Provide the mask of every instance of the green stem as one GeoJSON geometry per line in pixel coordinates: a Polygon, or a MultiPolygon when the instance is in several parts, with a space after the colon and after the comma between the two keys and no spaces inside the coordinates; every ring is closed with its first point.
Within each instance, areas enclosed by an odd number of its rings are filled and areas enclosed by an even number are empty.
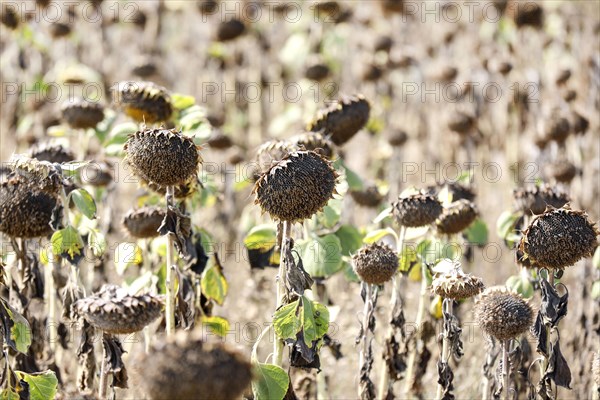
{"type": "MultiPolygon", "coordinates": [[[[174,303],[175,302],[174,293],[175,292],[174,277],[173,271],[176,267],[174,264],[174,242],[171,234],[167,233],[166,261],[166,306],[165,310],[166,314],[166,330],[167,336],[172,336],[174,332],[175,328],[174,303]]],[[[166,193],[167,211],[169,206],[172,206],[174,195],[174,186],[171,185],[166,187],[166,193]]]]}
{"type": "MultiPolygon", "coordinates": [[[[276,309],[279,309],[283,304],[285,289],[285,283],[287,278],[286,265],[286,257],[288,240],[291,236],[291,229],[289,222],[283,220],[282,225],[282,237],[280,247],[280,262],[277,283],[277,290],[276,309]]],[[[284,344],[282,340],[275,336],[274,344],[273,361],[275,365],[282,366],[283,350],[284,344]]]]}

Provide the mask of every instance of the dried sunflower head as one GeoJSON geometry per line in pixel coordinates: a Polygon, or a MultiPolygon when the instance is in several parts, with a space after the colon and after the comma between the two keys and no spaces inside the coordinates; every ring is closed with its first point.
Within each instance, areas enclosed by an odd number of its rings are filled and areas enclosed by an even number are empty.
{"type": "Polygon", "coordinates": [[[444,207],[442,212],[435,222],[438,232],[445,234],[455,234],[462,231],[471,225],[478,215],[478,211],[475,205],[471,202],[464,199],[452,202],[448,207],[444,207]]]}
{"type": "Polygon", "coordinates": [[[545,134],[547,140],[552,140],[556,141],[560,143],[565,141],[571,132],[570,122],[568,118],[564,116],[559,112],[553,112],[550,116],[546,129],[545,134]]]}
{"type": "Polygon", "coordinates": [[[392,204],[393,208],[393,214],[394,218],[399,225],[409,227],[419,227],[428,225],[434,222],[441,213],[443,208],[441,203],[435,196],[427,194],[418,193],[406,196],[399,197],[398,201],[392,204]]]}
{"type": "Polygon", "coordinates": [[[509,15],[514,21],[517,27],[522,28],[520,27],[530,26],[536,28],[542,28],[544,20],[544,11],[540,4],[532,1],[522,2],[514,0],[510,0],[510,4],[506,8],[509,15]]]}
{"type": "Polygon", "coordinates": [[[292,137],[287,141],[300,150],[304,150],[315,151],[326,158],[331,160],[334,156],[336,152],[335,145],[328,136],[320,132],[307,132],[292,137]]]}
{"type": "Polygon", "coordinates": [[[461,111],[456,111],[450,115],[448,122],[448,128],[452,131],[457,133],[461,135],[465,135],[471,132],[476,123],[476,119],[474,115],[461,111]]]}
{"type": "Polygon", "coordinates": [[[252,366],[245,356],[220,343],[209,343],[201,340],[200,328],[192,332],[178,331],[173,338],[153,344],[150,354],[143,353],[139,355],[132,370],[140,375],[140,384],[151,400],[168,399],[166,398],[210,400],[216,399],[231,400],[240,398],[252,381],[252,366]],[[141,368],[148,365],[152,368],[141,368]]]}
{"type": "Polygon", "coordinates": [[[255,203],[260,205],[262,210],[269,213],[272,218],[284,221],[295,222],[310,218],[324,207],[335,192],[335,187],[338,175],[329,161],[313,151],[299,151],[290,154],[262,175],[255,184],[253,191],[256,197],[255,203]]]}
{"type": "Polygon", "coordinates": [[[104,119],[104,108],[102,104],[94,102],[91,102],[81,98],[76,98],[64,103],[61,107],[62,118],[72,129],[84,129],[95,128],[97,124],[104,119]]]}
{"type": "Polygon", "coordinates": [[[330,136],[333,143],[340,146],[348,141],[361,129],[365,126],[368,121],[370,114],[370,105],[363,95],[356,95],[354,96],[344,96],[319,113],[316,119],[307,125],[307,130],[315,132],[321,131],[326,135],[330,136]]]}
{"type": "Polygon", "coordinates": [[[175,130],[157,129],[141,130],[130,136],[124,147],[126,154],[126,159],[135,174],[144,181],[162,186],[175,186],[184,184],[196,176],[201,160],[198,149],[192,139],[175,130]]]}
{"type": "Polygon", "coordinates": [[[290,153],[292,153],[298,149],[291,143],[283,140],[271,140],[264,143],[257,149],[256,156],[257,172],[259,175],[264,173],[279,162],[290,153]]]}
{"type": "Polygon", "coordinates": [[[305,70],[304,75],[307,79],[313,80],[318,82],[323,80],[330,75],[331,71],[328,65],[322,62],[314,62],[307,66],[305,70]]]}
{"type": "Polygon", "coordinates": [[[474,317],[479,326],[488,334],[499,340],[503,341],[512,339],[525,332],[529,329],[533,321],[533,310],[527,301],[519,294],[512,292],[505,288],[492,287],[485,290],[475,304],[474,311],[474,317]]]}
{"type": "Polygon", "coordinates": [[[158,229],[166,215],[166,210],[161,207],[145,207],[135,210],[130,210],[123,219],[123,225],[128,233],[133,237],[142,239],[151,238],[159,236],[158,229]]]}
{"type": "Polygon", "coordinates": [[[555,187],[545,184],[544,185],[518,189],[513,191],[514,203],[517,210],[530,214],[542,214],[548,206],[559,208],[569,202],[569,195],[555,187]]]}
{"type": "Polygon", "coordinates": [[[398,257],[395,251],[388,246],[383,244],[373,243],[360,249],[352,258],[354,270],[361,280],[369,284],[373,284],[380,285],[390,280],[394,275],[398,269],[398,257]]]}
{"type": "Polygon", "coordinates": [[[159,298],[149,294],[134,296],[128,295],[125,289],[120,288],[114,285],[104,285],[98,293],[92,295],[77,301],[72,305],[72,309],[75,314],[85,319],[96,328],[105,332],[112,334],[127,334],[137,332],[160,316],[162,308],[162,303],[159,298]]]}
{"type": "Polygon", "coordinates": [[[466,185],[459,182],[454,182],[449,181],[437,184],[426,187],[425,191],[429,194],[437,196],[445,189],[452,197],[452,201],[464,199],[471,201],[475,199],[476,195],[472,187],[466,185]]]}
{"type": "Polygon", "coordinates": [[[233,40],[239,37],[245,33],[246,29],[245,24],[239,19],[234,18],[227,21],[223,21],[219,24],[216,35],[217,40],[225,42],[233,40]]]}
{"type": "Polygon", "coordinates": [[[114,98],[115,103],[130,117],[138,122],[153,123],[163,122],[169,120],[173,112],[173,108],[170,95],[166,89],[151,82],[147,81],[140,81],[138,82],[121,82],[117,85],[117,89],[114,98]]]}
{"type": "Polygon", "coordinates": [[[371,208],[375,208],[380,205],[384,198],[384,195],[381,193],[376,185],[371,185],[366,188],[362,190],[353,190],[349,191],[350,195],[357,204],[362,206],[371,208]]]}
{"type": "Polygon", "coordinates": [[[114,165],[107,161],[94,161],[89,164],[82,170],[81,177],[82,181],[90,185],[97,187],[102,187],[107,186],[114,181],[114,177],[113,173],[114,165]]]}
{"type": "Polygon", "coordinates": [[[60,206],[58,195],[54,192],[41,189],[40,187],[32,183],[25,178],[17,175],[0,184],[0,231],[11,237],[28,238],[33,238],[47,236],[53,233],[53,229],[51,225],[53,218],[54,210],[60,206]]]}
{"type": "Polygon", "coordinates": [[[28,155],[30,158],[34,158],[40,161],[46,161],[52,163],[64,163],[72,161],[75,159],[73,152],[69,149],[61,145],[54,145],[46,144],[33,147],[30,151],[28,155]]]}
{"type": "Polygon", "coordinates": [[[523,254],[523,259],[528,259],[533,266],[540,268],[563,269],[574,264],[582,258],[592,256],[597,246],[598,229],[594,223],[590,222],[586,212],[571,210],[568,204],[558,209],[550,209],[535,218],[524,231],[518,247],[523,254]]]}
{"type": "Polygon", "coordinates": [[[459,263],[454,263],[454,266],[448,271],[438,272],[434,275],[432,283],[432,292],[444,298],[448,298],[456,300],[468,298],[472,297],[480,293],[485,287],[481,278],[463,272],[459,263]]]}
{"type": "Polygon", "coordinates": [[[546,173],[553,178],[558,182],[564,183],[568,183],[572,181],[578,173],[578,168],[570,161],[564,157],[560,157],[552,162],[546,166],[546,173]]]}

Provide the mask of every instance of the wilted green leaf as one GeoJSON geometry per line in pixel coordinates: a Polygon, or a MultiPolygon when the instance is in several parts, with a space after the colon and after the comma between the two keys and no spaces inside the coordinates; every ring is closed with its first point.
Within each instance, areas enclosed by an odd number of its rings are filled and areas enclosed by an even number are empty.
{"type": "Polygon", "coordinates": [[[397,235],[395,231],[391,228],[387,227],[389,228],[375,230],[370,232],[363,238],[363,242],[366,244],[371,244],[376,242],[380,240],[384,237],[388,235],[389,235],[393,236],[396,241],[397,239],[397,235]]]}
{"type": "Polygon", "coordinates": [[[416,252],[414,248],[407,246],[405,246],[399,257],[399,271],[405,273],[409,271],[414,264],[418,261],[416,252]]]}
{"type": "Polygon", "coordinates": [[[516,223],[520,217],[520,213],[514,213],[510,211],[503,211],[499,217],[496,224],[496,231],[499,237],[505,240],[509,240],[509,235],[513,232],[516,223]]]}
{"type": "Polygon", "coordinates": [[[55,137],[55,138],[59,137],[63,137],[67,135],[68,130],[67,126],[61,125],[54,125],[56,126],[51,126],[47,128],[46,134],[50,137],[55,137]]]}
{"type": "Polygon", "coordinates": [[[51,238],[51,241],[54,254],[60,254],[67,253],[73,259],[75,255],[79,255],[84,245],[83,241],[76,229],[71,226],[67,226],[67,227],[58,231],[54,232],[51,238]]]}
{"type": "Polygon", "coordinates": [[[301,316],[302,320],[302,327],[304,334],[304,342],[310,347],[312,346],[312,342],[320,338],[327,333],[329,325],[329,310],[323,305],[312,301],[305,296],[302,296],[302,308],[303,308],[301,316]]]}
{"type": "Polygon", "coordinates": [[[276,334],[280,339],[296,338],[296,335],[302,327],[302,323],[299,307],[300,307],[299,300],[297,300],[281,307],[273,314],[273,326],[276,334]]]}
{"type": "Polygon", "coordinates": [[[213,261],[209,261],[210,266],[204,271],[201,281],[201,286],[202,292],[207,298],[212,299],[220,305],[222,305],[227,294],[228,290],[228,284],[225,278],[222,274],[218,265],[213,261]]]}
{"type": "Polygon", "coordinates": [[[255,373],[255,378],[252,382],[252,387],[253,395],[255,400],[266,400],[283,399],[288,390],[289,382],[289,377],[285,370],[274,364],[254,363],[255,373]]]}
{"type": "Polygon", "coordinates": [[[527,276],[521,275],[513,275],[508,278],[506,282],[506,286],[510,289],[520,294],[526,298],[531,298],[534,293],[534,289],[532,284],[527,276]]]}
{"type": "Polygon", "coordinates": [[[129,135],[133,134],[138,131],[138,125],[132,122],[124,122],[113,127],[109,134],[107,139],[103,145],[106,147],[113,145],[118,145],[121,149],[122,147],[128,139],[129,135]]]}
{"type": "Polygon", "coordinates": [[[195,99],[193,96],[185,95],[177,93],[173,93],[171,96],[172,103],[174,108],[178,110],[182,110],[192,106],[195,104],[195,99]]]}
{"type": "Polygon", "coordinates": [[[69,196],[73,201],[78,210],[89,219],[96,219],[96,205],[94,200],[90,193],[81,187],[80,189],[76,189],[70,192],[69,196]]]}
{"type": "Polygon", "coordinates": [[[255,250],[257,249],[264,250],[268,250],[276,245],[276,237],[277,235],[275,227],[271,224],[264,224],[262,225],[258,225],[252,228],[248,233],[244,239],[244,243],[245,247],[251,250],[255,250]]]}
{"type": "Polygon", "coordinates": [[[349,190],[358,191],[362,190],[364,186],[364,184],[362,180],[359,175],[349,168],[344,164],[342,164],[345,171],[345,175],[349,190]]]}
{"type": "Polygon", "coordinates": [[[438,295],[436,295],[432,301],[431,301],[429,310],[431,315],[436,319],[441,319],[442,317],[442,312],[443,298],[438,295]]]}
{"type": "Polygon", "coordinates": [[[20,400],[19,394],[15,391],[11,389],[3,389],[0,393],[0,400],[20,400]]]}
{"type": "Polygon", "coordinates": [[[211,331],[219,336],[224,337],[226,336],[229,330],[230,326],[228,320],[224,318],[216,316],[203,316],[201,320],[203,325],[206,325],[211,331]]]}
{"type": "Polygon", "coordinates": [[[29,323],[27,319],[6,302],[0,298],[0,306],[4,307],[9,317],[13,322],[14,324],[11,328],[10,338],[13,340],[16,346],[16,350],[22,353],[26,353],[31,343],[31,331],[29,323]]]}
{"type": "Polygon", "coordinates": [[[339,238],[341,247],[341,254],[344,256],[349,256],[360,248],[362,244],[363,236],[358,229],[351,225],[346,224],[341,226],[334,234],[339,238]]]}
{"type": "Polygon", "coordinates": [[[104,234],[95,229],[90,230],[88,237],[88,244],[94,256],[99,257],[105,253],[107,245],[106,238],[104,234]]]}
{"type": "Polygon", "coordinates": [[[381,211],[373,221],[374,224],[378,224],[379,223],[385,219],[392,216],[393,208],[391,206],[381,211]]]}
{"type": "Polygon", "coordinates": [[[591,295],[592,299],[596,300],[600,299],[600,280],[593,282],[592,286],[591,295]]]}
{"type": "Polygon", "coordinates": [[[487,244],[488,238],[488,230],[487,226],[484,221],[478,218],[466,229],[467,238],[470,244],[474,244],[479,246],[483,246],[487,244]]]}
{"type": "Polygon", "coordinates": [[[339,222],[341,215],[341,207],[336,207],[337,203],[341,204],[341,200],[337,199],[332,199],[323,209],[322,213],[317,213],[316,217],[318,222],[324,227],[328,229],[332,229],[339,222]]]}
{"type": "Polygon", "coordinates": [[[54,371],[47,371],[30,374],[19,371],[15,371],[15,373],[19,378],[24,380],[29,384],[30,396],[30,400],[46,400],[55,398],[58,385],[58,381],[54,371]]]}
{"type": "Polygon", "coordinates": [[[88,165],[90,161],[70,161],[72,162],[62,163],[61,166],[62,173],[66,176],[70,177],[75,176],[78,174],[80,169],[88,165]]]}
{"type": "Polygon", "coordinates": [[[181,112],[180,117],[179,123],[183,131],[187,131],[192,132],[199,128],[203,124],[207,124],[206,115],[205,110],[201,107],[197,105],[192,106],[187,108],[181,112]]]}
{"type": "Polygon", "coordinates": [[[298,251],[302,260],[304,268],[313,278],[326,278],[333,275],[340,270],[342,266],[341,259],[342,256],[341,251],[342,249],[340,240],[335,234],[327,234],[329,235],[319,236],[313,235],[307,239],[297,242],[295,247],[298,251]]]}

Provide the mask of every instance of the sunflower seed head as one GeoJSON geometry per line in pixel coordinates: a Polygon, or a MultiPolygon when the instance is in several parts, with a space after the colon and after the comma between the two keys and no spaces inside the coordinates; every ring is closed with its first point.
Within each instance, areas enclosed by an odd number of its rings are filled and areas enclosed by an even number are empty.
{"type": "Polygon", "coordinates": [[[587,214],[582,211],[571,210],[568,204],[558,209],[550,208],[544,213],[536,217],[524,231],[519,244],[519,249],[523,254],[523,259],[528,259],[531,264],[539,268],[563,269],[574,264],[582,258],[592,256],[598,244],[597,239],[599,232],[596,224],[589,221],[587,214]]]}
{"type": "Polygon", "coordinates": [[[333,158],[336,153],[335,145],[328,135],[321,132],[307,132],[294,136],[288,140],[297,150],[315,151],[324,157],[330,160],[333,158]]]}
{"type": "Polygon", "coordinates": [[[53,211],[59,202],[58,197],[54,192],[43,190],[23,177],[17,175],[0,184],[0,231],[11,237],[32,238],[47,236],[53,232],[51,225],[53,211]]]}
{"type": "Polygon", "coordinates": [[[155,237],[159,236],[158,229],[162,223],[163,220],[166,215],[165,209],[161,207],[145,207],[135,210],[130,210],[123,219],[123,225],[127,232],[133,237],[142,239],[155,237]]]}
{"type": "Polygon", "coordinates": [[[313,151],[298,151],[289,154],[257,179],[252,193],[255,195],[255,204],[259,204],[263,212],[268,212],[273,219],[292,222],[300,221],[310,218],[317,212],[321,210],[333,196],[338,175],[329,161],[313,151]]]}
{"type": "Polygon", "coordinates": [[[481,278],[463,272],[459,264],[457,266],[449,271],[439,272],[434,275],[432,283],[432,292],[444,298],[448,298],[456,300],[468,298],[472,297],[480,293],[485,287],[481,278]]]}
{"type": "Polygon", "coordinates": [[[104,119],[104,107],[102,104],[88,101],[82,98],[76,98],[69,101],[64,102],[61,108],[62,118],[72,129],[86,129],[95,128],[97,124],[104,119]]]}
{"type": "Polygon", "coordinates": [[[140,377],[140,384],[152,400],[169,398],[209,400],[216,399],[231,400],[240,398],[252,381],[252,366],[245,356],[220,343],[209,343],[201,340],[201,336],[198,329],[192,332],[178,331],[173,338],[157,342],[153,345],[150,353],[140,354],[134,365],[133,372],[140,377]]]}
{"type": "Polygon", "coordinates": [[[568,194],[555,187],[546,184],[527,188],[522,188],[514,190],[513,193],[515,208],[520,211],[530,214],[541,214],[546,210],[547,206],[558,208],[568,203],[570,199],[568,194]]]}
{"type": "Polygon", "coordinates": [[[85,319],[96,328],[105,332],[113,334],[127,334],[137,332],[160,316],[162,308],[162,302],[158,297],[148,294],[136,296],[128,295],[125,290],[114,285],[104,285],[99,292],[90,296],[77,301],[72,305],[72,309],[75,314],[85,319]]]}
{"type": "Polygon", "coordinates": [[[361,129],[365,126],[368,121],[370,114],[370,104],[361,94],[352,96],[344,96],[325,109],[320,111],[316,119],[307,126],[307,131],[322,132],[326,135],[330,136],[333,143],[340,146],[348,141],[361,129]]]}
{"type": "Polygon", "coordinates": [[[464,199],[452,202],[449,206],[444,208],[442,212],[435,222],[438,232],[445,234],[455,234],[460,232],[467,228],[478,216],[478,211],[475,205],[471,202],[464,199]]]}
{"type": "Polygon", "coordinates": [[[533,310],[527,301],[519,294],[512,292],[505,288],[491,287],[482,292],[480,298],[476,301],[474,309],[474,317],[479,326],[488,334],[502,341],[512,339],[527,331],[532,324],[533,320],[533,310]]]}
{"type": "Polygon", "coordinates": [[[434,222],[441,213],[443,209],[441,202],[434,195],[419,193],[410,195],[403,197],[399,197],[398,201],[392,204],[393,208],[393,213],[395,220],[399,225],[409,227],[419,227],[428,225],[434,222]]]}
{"type": "Polygon", "coordinates": [[[123,109],[126,114],[137,122],[152,123],[168,121],[173,113],[173,108],[170,95],[165,88],[148,81],[126,81],[118,83],[114,97],[115,104],[123,109]]]}
{"type": "Polygon", "coordinates": [[[40,161],[46,161],[52,163],[64,163],[72,161],[75,159],[73,152],[69,149],[61,145],[43,144],[45,145],[38,145],[33,147],[28,154],[29,158],[34,158],[40,161]]]}
{"type": "Polygon", "coordinates": [[[124,147],[126,154],[126,159],[133,171],[143,182],[164,186],[185,184],[196,176],[201,160],[198,149],[192,139],[175,130],[157,129],[141,130],[130,136],[124,147]]]}
{"type": "Polygon", "coordinates": [[[361,280],[369,284],[373,284],[380,285],[390,280],[394,275],[398,269],[398,257],[395,251],[388,246],[383,244],[374,243],[360,249],[352,258],[354,270],[361,280]]]}

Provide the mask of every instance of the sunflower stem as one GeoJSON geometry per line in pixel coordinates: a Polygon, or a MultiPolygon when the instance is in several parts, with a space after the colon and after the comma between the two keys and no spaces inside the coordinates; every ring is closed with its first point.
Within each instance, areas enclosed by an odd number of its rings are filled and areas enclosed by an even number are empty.
{"type": "Polygon", "coordinates": [[[54,278],[54,271],[60,270],[62,260],[60,256],[53,253],[50,253],[50,263],[45,269],[45,300],[47,308],[48,317],[47,322],[49,346],[52,353],[56,353],[58,333],[58,324],[56,314],[57,310],[56,289],[54,278]]]}
{"type": "MultiPolygon", "coordinates": [[[[108,376],[109,374],[108,369],[107,360],[109,356],[107,351],[107,347],[105,345],[103,339],[103,356],[101,362],[101,369],[99,387],[99,399],[105,399],[107,391],[108,385],[108,376]]],[[[107,334],[103,332],[103,336],[107,336],[107,334]]]]}
{"type": "MultiPolygon", "coordinates": [[[[287,278],[286,265],[286,257],[288,241],[291,237],[291,231],[289,223],[286,221],[282,221],[282,237],[280,245],[280,261],[276,289],[277,287],[276,310],[283,305],[285,289],[285,283],[287,278]]],[[[279,338],[275,336],[274,345],[273,361],[275,365],[282,366],[283,350],[284,342],[279,338]]]]}
{"type": "MultiPolygon", "coordinates": [[[[382,354],[381,366],[380,371],[381,375],[378,396],[381,399],[385,399],[389,389],[393,382],[390,383],[390,375],[391,371],[389,371],[385,357],[382,354]]],[[[397,274],[392,278],[393,288],[390,304],[390,322],[394,317],[394,310],[401,305],[402,301],[401,292],[401,277],[397,274]]],[[[397,252],[400,258],[402,253],[406,230],[406,226],[401,226],[396,246],[397,252]]],[[[388,329],[387,338],[391,338],[394,334],[394,327],[390,324],[388,329]]]]}
{"type": "MultiPolygon", "coordinates": [[[[363,330],[362,343],[362,347],[359,354],[359,377],[367,358],[368,349],[369,341],[369,321],[372,310],[373,305],[372,300],[372,285],[367,283],[363,283],[366,287],[366,291],[365,296],[363,312],[362,328],[363,330]]],[[[358,393],[359,398],[361,398],[361,388],[359,384],[358,393]]]]}
{"type": "Polygon", "coordinates": [[[510,400],[510,368],[508,362],[508,348],[509,340],[503,340],[502,343],[502,371],[504,396],[502,397],[506,400],[510,400]]]}
{"type": "MultiPolygon", "coordinates": [[[[451,344],[445,332],[444,331],[443,336],[441,362],[447,364],[449,361],[450,352],[451,344]]],[[[453,314],[453,300],[445,298],[443,300],[443,310],[447,310],[447,313],[451,315],[453,314]]],[[[441,400],[443,396],[444,389],[442,385],[438,383],[437,391],[436,400],[441,400]]]]}
{"type": "MultiPolygon", "coordinates": [[[[325,400],[329,399],[328,392],[327,381],[326,376],[324,371],[319,371],[316,376],[317,390],[317,400],[325,400]]],[[[315,283],[315,291],[314,289],[315,300],[327,307],[328,300],[328,296],[325,284],[319,283],[315,283]],[[320,291],[318,285],[323,285],[322,288],[324,290],[320,291]],[[322,291],[322,297],[318,294],[322,291]]]]}
{"type": "MultiPolygon", "coordinates": [[[[166,262],[166,306],[165,310],[166,316],[166,330],[167,336],[172,336],[174,332],[175,328],[174,303],[174,291],[175,293],[174,276],[173,271],[175,267],[174,262],[174,242],[171,234],[167,233],[166,262]]],[[[174,186],[170,185],[166,187],[166,193],[167,213],[169,208],[169,207],[173,205],[174,193],[174,186]]]]}
{"type": "Polygon", "coordinates": [[[428,290],[428,285],[426,276],[427,270],[426,264],[422,261],[421,268],[421,289],[418,310],[415,323],[417,331],[414,345],[409,355],[406,378],[406,384],[405,389],[407,394],[413,392],[413,386],[415,378],[415,368],[417,353],[418,343],[420,339],[425,311],[425,304],[429,293],[428,290]]]}

